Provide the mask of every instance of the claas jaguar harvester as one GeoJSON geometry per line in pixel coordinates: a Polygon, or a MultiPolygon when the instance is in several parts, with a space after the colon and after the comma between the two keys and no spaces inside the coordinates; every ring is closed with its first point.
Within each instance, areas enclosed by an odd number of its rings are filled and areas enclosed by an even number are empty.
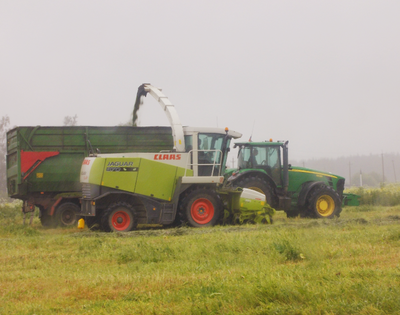
{"type": "Polygon", "coordinates": [[[284,210],[288,217],[300,216],[304,217],[327,218],[339,217],[342,210],[342,200],[345,195],[343,193],[345,181],[343,177],[333,174],[301,167],[296,167],[289,164],[288,153],[288,141],[283,141],[273,142],[272,140],[263,142],[245,142],[235,143],[235,147],[239,147],[238,156],[238,168],[225,171],[225,175],[227,182],[233,186],[249,188],[265,194],[267,202],[274,208],[278,210],[284,210]]]}
{"type": "Polygon", "coordinates": [[[82,185],[81,213],[89,227],[97,225],[104,231],[130,231],[140,224],[156,224],[167,225],[184,223],[194,227],[212,226],[221,222],[269,221],[274,210],[267,205],[263,194],[247,189],[234,189],[225,187],[223,173],[231,139],[241,137],[240,133],[226,129],[182,127],[175,108],[161,90],[149,84],[139,86],[135,107],[142,102],[143,97],[150,93],[159,103],[170,121],[173,139],[173,149],[155,153],[140,153],[102,154],[86,157],[82,165],[80,178],[82,185]]]}

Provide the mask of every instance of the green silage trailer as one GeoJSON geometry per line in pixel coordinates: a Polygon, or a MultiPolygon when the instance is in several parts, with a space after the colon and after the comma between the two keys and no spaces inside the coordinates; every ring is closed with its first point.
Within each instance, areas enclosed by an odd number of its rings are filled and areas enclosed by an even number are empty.
{"type": "Polygon", "coordinates": [[[29,126],[14,128],[7,133],[7,181],[8,197],[23,200],[22,212],[33,212],[36,206],[40,209],[40,218],[43,226],[68,225],[74,225],[78,219],[76,213],[80,213],[80,201],[82,190],[79,177],[82,163],[85,157],[99,153],[148,152],[159,152],[163,150],[171,150],[173,146],[171,127],[136,127],[70,126],[56,127],[29,126]]]}

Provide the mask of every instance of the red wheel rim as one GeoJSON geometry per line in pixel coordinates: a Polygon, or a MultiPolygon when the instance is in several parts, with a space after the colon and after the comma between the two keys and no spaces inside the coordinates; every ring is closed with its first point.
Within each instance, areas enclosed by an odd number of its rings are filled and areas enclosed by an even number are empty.
{"type": "Polygon", "coordinates": [[[117,211],[112,215],[111,222],[115,230],[122,231],[126,229],[130,226],[131,219],[128,213],[124,211],[117,211]]]}
{"type": "Polygon", "coordinates": [[[192,205],[191,208],[191,214],[192,218],[196,223],[201,224],[206,224],[211,221],[214,216],[214,207],[211,201],[207,199],[203,198],[198,198],[200,199],[195,200],[192,205]]]}

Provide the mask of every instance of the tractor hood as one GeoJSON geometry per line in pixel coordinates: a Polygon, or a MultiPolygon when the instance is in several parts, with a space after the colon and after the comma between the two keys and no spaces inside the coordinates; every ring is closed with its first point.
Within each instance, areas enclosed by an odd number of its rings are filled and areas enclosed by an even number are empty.
{"type": "Polygon", "coordinates": [[[290,167],[288,171],[289,180],[289,184],[288,191],[296,192],[300,192],[304,186],[314,182],[320,182],[334,189],[338,192],[341,197],[344,189],[345,179],[344,177],[327,172],[301,167],[290,167]]]}
{"type": "Polygon", "coordinates": [[[338,175],[333,174],[329,172],[320,171],[312,169],[301,167],[295,166],[291,166],[289,169],[289,174],[297,174],[305,176],[309,175],[310,176],[324,178],[340,179],[344,179],[345,178],[338,175]]]}

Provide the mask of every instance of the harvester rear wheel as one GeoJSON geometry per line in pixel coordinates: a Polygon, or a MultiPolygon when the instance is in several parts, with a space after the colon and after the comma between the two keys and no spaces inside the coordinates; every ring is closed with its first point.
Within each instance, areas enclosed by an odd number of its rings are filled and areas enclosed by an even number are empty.
{"type": "Polygon", "coordinates": [[[269,205],[273,207],[276,206],[274,201],[272,189],[266,180],[260,177],[256,176],[249,176],[239,179],[234,185],[237,187],[248,188],[264,194],[266,196],[266,200],[269,205]]]}
{"type": "Polygon", "coordinates": [[[332,188],[328,186],[320,186],[312,191],[309,196],[307,200],[307,206],[308,214],[314,217],[319,218],[332,218],[336,216],[339,217],[342,210],[341,205],[340,198],[337,192],[332,188]]]}
{"type": "Polygon", "coordinates": [[[184,216],[189,225],[193,227],[203,227],[214,226],[219,220],[223,212],[223,208],[222,203],[219,198],[215,191],[210,189],[200,188],[201,189],[196,189],[188,193],[182,200],[180,204],[180,208],[181,212],[184,216]]]}
{"type": "Polygon", "coordinates": [[[72,226],[77,224],[78,218],[77,213],[81,212],[80,211],[80,207],[76,204],[71,202],[65,202],[60,205],[56,208],[55,219],[57,224],[61,226],[72,226]]]}
{"type": "Polygon", "coordinates": [[[127,232],[135,229],[137,225],[137,221],[134,215],[134,211],[132,206],[126,203],[122,202],[117,202],[112,204],[103,214],[101,221],[101,226],[103,230],[109,232],[109,231],[120,232],[127,232]]]}

